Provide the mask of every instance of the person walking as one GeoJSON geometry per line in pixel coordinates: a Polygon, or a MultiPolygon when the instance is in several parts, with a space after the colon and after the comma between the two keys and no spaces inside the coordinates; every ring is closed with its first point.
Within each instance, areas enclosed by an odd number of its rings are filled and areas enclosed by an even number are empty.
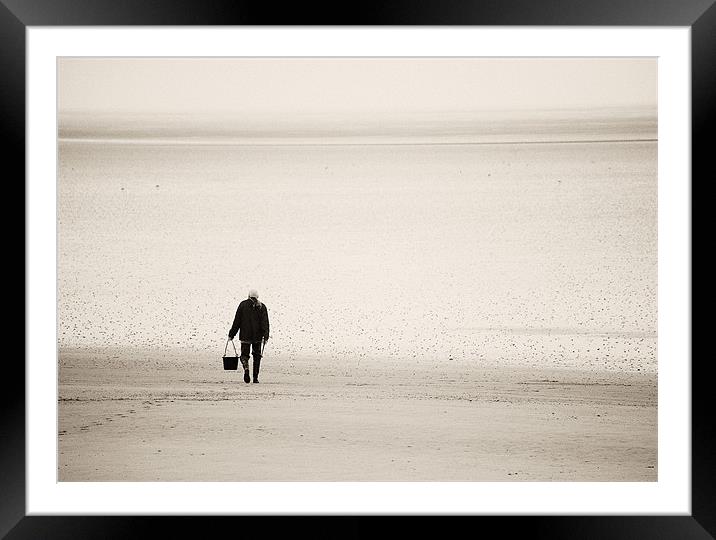
{"type": "Polygon", "coordinates": [[[253,383],[259,383],[258,379],[262,354],[261,345],[269,340],[269,321],[267,308],[259,299],[258,291],[251,289],[247,298],[240,303],[237,309],[233,323],[228,335],[229,339],[233,341],[234,337],[239,333],[241,353],[240,359],[244,372],[244,380],[247,384],[252,381],[249,375],[249,354],[252,350],[253,358],[253,383]]]}

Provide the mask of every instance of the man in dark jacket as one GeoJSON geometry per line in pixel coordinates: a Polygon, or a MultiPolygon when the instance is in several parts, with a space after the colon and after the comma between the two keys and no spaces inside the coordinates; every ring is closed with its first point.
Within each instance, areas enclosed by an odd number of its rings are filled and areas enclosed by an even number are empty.
{"type": "Polygon", "coordinates": [[[228,335],[232,341],[238,331],[241,344],[241,354],[240,359],[244,372],[244,380],[247,384],[251,381],[249,374],[249,353],[253,348],[253,383],[259,383],[258,379],[261,357],[261,343],[269,340],[269,320],[266,306],[258,300],[258,292],[254,289],[250,289],[248,298],[239,304],[233,323],[228,335]]]}

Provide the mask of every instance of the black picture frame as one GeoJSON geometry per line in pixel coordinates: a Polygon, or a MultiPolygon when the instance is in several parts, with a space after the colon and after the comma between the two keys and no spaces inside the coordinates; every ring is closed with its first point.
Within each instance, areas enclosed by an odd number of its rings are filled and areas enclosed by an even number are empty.
{"type": "MultiPolygon", "coordinates": [[[[6,182],[19,185],[25,177],[25,31],[28,26],[238,25],[436,25],[575,26],[683,26],[691,28],[692,96],[692,177],[699,176],[704,182],[715,176],[708,131],[716,98],[716,8],[713,0],[622,0],[618,2],[596,2],[592,0],[522,0],[443,2],[437,0],[319,4],[292,3],[279,8],[270,2],[162,0],[0,0],[0,113],[6,165],[12,164],[6,182]]],[[[4,395],[0,418],[0,539],[64,538],[189,537],[202,537],[226,525],[242,536],[274,536],[277,532],[325,537],[393,536],[393,528],[403,536],[438,536],[464,524],[475,533],[512,537],[517,534],[548,538],[667,538],[696,539],[716,537],[716,451],[709,390],[708,357],[692,361],[692,512],[690,516],[525,516],[451,518],[448,525],[444,518],[402,520],[396,529],[395,521],[385,517],[283,517],[25,516],[25,385],[25,367],[14,358],[5,364],[4,375],[13,381],[4,395]]]]}

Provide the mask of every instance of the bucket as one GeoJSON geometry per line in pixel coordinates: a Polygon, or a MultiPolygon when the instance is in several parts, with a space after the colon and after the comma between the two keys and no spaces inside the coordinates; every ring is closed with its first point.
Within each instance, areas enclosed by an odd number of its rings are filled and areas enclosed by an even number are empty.
{"type": "Polygon", "coordinates": [[[224,356],[223,359],[224,370],[237,370],[239,360],[239,356],[230,357],[232,356],[224,356]]]}
{"type": "Polygon", "coordinates": [[[236,350],[235,346],[231,340],[231,342],[235,352],[235,356],[226,356],[226,351],[230,340],[227,341],[223,358],[223,362],[224,370],[237,370],[238,365],[239,361],[239,356],[236,350]]]}

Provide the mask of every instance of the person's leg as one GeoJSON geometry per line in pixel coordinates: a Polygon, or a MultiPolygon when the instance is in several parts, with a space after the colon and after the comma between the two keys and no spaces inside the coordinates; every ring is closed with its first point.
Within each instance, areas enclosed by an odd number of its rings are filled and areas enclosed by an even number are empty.
{"type": "Polygon", "coordinates": [[[241,354],[240,359],[242,366],[244,370],[244,383],[250,383],[249,366],[249,356],[250,352],[251,344],[247,343],[241,343],[241,354]]]}
{"type": "Polygon", "coordinates": [[[261,342],[255,342],[252,344],[253,350],[253,380],[254,384],[259,382],[258,377],[260,368],[261,354],[261,342]]]}

